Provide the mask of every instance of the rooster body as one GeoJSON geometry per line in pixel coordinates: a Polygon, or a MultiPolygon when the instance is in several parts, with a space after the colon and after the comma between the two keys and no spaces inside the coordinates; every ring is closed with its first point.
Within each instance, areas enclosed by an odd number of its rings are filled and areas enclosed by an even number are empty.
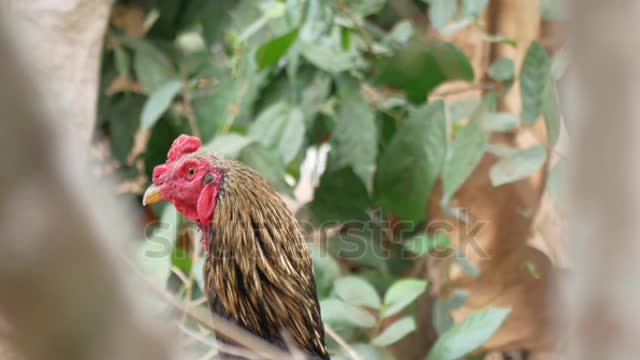
{"type": "Polygon", "coordinates": [[[145,193],[143,202],[149,203],[161,200],[170,200],[186,218],[195,222],[202,231],[206,256],[203,275],[208,303],[211,311],[235,323],[271,343],[284,348],[283,331],[288,333],[298,347],[316,358],[328,359],[311,261],[302,232],[296,220],[283,201],[272,188],[258,173],[239,162],[216,155],[196,152],[200,146],[199,139],[182,134],[173,144],[166,163],[154,169],[153,184],[145,193]]]}

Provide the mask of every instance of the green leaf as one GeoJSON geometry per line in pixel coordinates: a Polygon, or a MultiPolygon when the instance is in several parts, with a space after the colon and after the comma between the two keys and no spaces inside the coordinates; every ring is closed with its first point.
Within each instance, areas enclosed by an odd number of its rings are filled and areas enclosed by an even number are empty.
{"type": "Polygon", "coordinates": [[[225,156],[232,158],[237,158],[239,154],[243,149],[254,141],[254,140],[248,137],[234,133],[216,137],[213,141],[203,147],[203,149],[209,151],[219,153],[225,156]]]}
{"type": "Polygon", "coordinates": [[[474,278],[478,277],[480,273],[479,269],[459,252],[455,250],[454,255],[454,263],[459,266],[465,275],[474,278]]]}
{"type": "Polygon", "coordinates": [[[395,282],[386,292],[384,298],[384,305],[381,311],[381,315],[385,318],[396,314],[404,309],[426,291],[427,281],[415,279],[403,279],[395,282]]]}
{"type": "Polygon", "coordinates": [[[174,97],[179,93],[183,85],[181,81],[173,80],[162,85],[153,92],[147,100],[144,106],[141,117],[141,123],[140,125],[143,130],[152,127],[162,115],[171,105],[174,97]]]}
{"type": "Polygon", "coordinates": [[[510,312],[510,309],[490,308],[486,310],[469,316],[459,323],[455,324],[438,339],[428,355],[427,360],[453,360],[461,358],[482,346],[500,327],[510,312]]]}
{"type": "Polygon", "coordinates": [[[342,233],[328,239],[328,246],[330,251],[340,258],[361,266],[371,267],[376,269],[383,273],[387,271],[387,265],[386,261],[388,257],[382,247],[379,240],[374,239],[370,231],[353,228],[346,233],[342,233]]]}
{"type": "Polygon", "coordinates": [[[513,114],[507,113],[489,113],[482,117],[480,121],[480,125],[483,131],[488,132],[502,132],[512,130],[518,127],[520,122],[519,118],[513,114]]]}
{"type": "Polygon", "coordinates": [[[487,72],[489,76],[495,80],[499,81],[503,81],[512,79],[514,75],[515,70],[515,66],[512,60],[508,58],[503,57],[496,60],[489,68],[487,72]]]}
{"type": "Polygon", "coordinates": [[[550,171],[547,179],[546,186],[547,190],[551,198],[556,201],[562,203],[566,203],[568,200],[568,193],[567,184],[568,172],[566,160],[560,160],[550,171]]]}
{"type": "Polygon", "coordinates": [[[151,43],[141,40],[137,40],[127,43],[133,46],[134,50],[134,67],[137,79],[146,94],[150,94],[169,81],[178,79],[178,76],[168,57],[151,43]]]}
{"type": "Polygon", "coordinates": [[[310,252],[314,270],[316,286],[318,291],[318,296],[321,298],[328,296],[333,287],[335,280],[340,277],[341,273],[340,267],[335,258],[326,251],[321,249],[313,243],[309,242],[307,244],[310,252]]]}
{"type": "Polygon", "coordinates": [[[447,81],[456,80],[472,81],[474,77],[473,69],[464,53],[450,43],[433,41],[426,43],[417,40],[408,42],[391,56],[381,60],[379,64],[379,74],[375,80],[375,84],[381,86],[387,86],[403,90],[409,100],[415,103],[421,103],[425,101],[429,92],[439,85],[447,81]]]}
{"type": "Polygon", "coordinates": [[[549,80],[549,59],[546,51],[539,43],[534,41],[529,47],[525,56],[520,74],[520,84],[523,119],[530,124],[534,122],[541,111],[543,106],[544,89],[549,80]]]}
{"type": "Polygon", "coordinates": [[[113,156],[122,163],[126,163],[133,146],[135,134],[139,127],[140,121],[140,116],[145,99],[140,95],[128,94],[119,101],[112,105],[108,116],[111,139],[110,143],[113,156]]]}
{"type": "Polygon", "coordinates": [[[247,146],[241,151],[238,160],[244,163],[255,170],[267,180],[276,191],[292,196],[292,191],[290,186],[284,181],[285,166],[279,156],[274,151],[270,150],[259,144],[254,143],[247,146]]]}
{"type": "Polygon", "coordinates": [[[555,93],[552,82],[549,82],[545,88],[544,94],[543,107],[542,111],[547,134],[547,140],[550,147],[553,147],[557,142],[559,138],[561,129],[561,117],[560,108],[555,93]]]}
{"type": "Polygon", "coordinates": [[[405,248],[419,256],[423,256],[428,254],[432,250],[445,250],[449,248],[451,244],[451,242],[447,234],[439,232],[433,235],[427,235],[425,232],[415,236],[404,244],[405,248]]]}
{"type": "Polygon", "coordinates": [[[284,164],[287,164],[293,160],[301,149],[304,141],[305,127],[303,114],[299,108],[292,108],[281,102],[271,106],[263,111],[249,129],[249,136],[269,148],[276,150],[283,160],[284,164]]]}
{"type": "Polygon", "coordinates": [[[413,26],[409,20],[403,20],[396,23],[392,29],[385,38],[385,41],[397,44],[404,44],[409,41],[413,33],[413,26]]]}
{"type": "MultiPolygon", "coordinates": [[[[484,155],[487,143],[486,136],[475,121],[471,120],[466,126],[459,131],[452,145],[451,150],[444,165],[443,176],[443,198],[445,203],[449,203],[450,199],[471,174],[484,155]]],[[[478,111],[484,111],[481,107],[478,111]]],[[[474,117],[483,115],[474,115],[474,117]]]]}
{"type": "Polygon", "coordinates": [[[256,52],[256,61],[260,71],[268,67],[275,65],[282,56],[286,53],[298,36],[299,29],[297,28],[285,34],[275,38],[261,46],[256,52]]]}
{"type": "Polygon", "coordinates": [[[546,160],[546,151],[544,147],[540,145],[536,145],[527,149],[519,151],[509,158],[505,158],[499,161],[491,167],[490,173],[491,184],[495,187],[524,179],[528,177],[543,166],[546,160]]]}
{"type": "Polygon", "coordinates": [[[377,310],[381,305],[380,297],[375,289],[372,285],[362,278],[357,276],[346,276],[336,280],[334,287],[335,292],[341,299],[350,304],[358,306],[363,306],[375,309],[377,310]]]}
{"type": "Polygon", "coordinates": [[[130,61],[129,56],[124,49],[120,46],[115,46],[114,49],[115,64],[119,74],[125,77],[130,78],[130,61]]]}
{"type": "Polygon", "coordinates": [[[193,110],[202,141],[206,143],[212,139],[215,134],[219,131],[227,124],[232,122],[237,115],[237,111],[235,112],[231,110],[240,106],[240,102],[237,99],[238,90],[241,84],[239,81],[225,80],[220,83],[215,89],[212,94],[194,99],[192,101],[193,110]]]}
{"type": "Polygon", "coordinates": [[[330,170],[339,169],[346,166],[351,166],[365,185],[369,185],[377,154],[377,131],[374,114],[360,94],[359,84],[354,81],[340,81],[339,86],[339,91],[342,96],[337,112],[335,127],[332,134],[331,141],[332,148],[326,165],[330,170]]]}
{"type": "Polygon", "coordinates": [[[160,287],[164,288],[170,275],[171,261],[169,257],[173,250],[177,234],[178,217],[178,213],[173,205],[166,205],[159,222],[150,235],[140,246],[136,254],[137,263],[145,274],[160,287]]]}
{"type": "Polygon", "coordinates": [[[451,312],[462,306],[470,294],[464,290],[454,290],[450,297],[446,299],[437,299],[434,304],[432,323],[438,334],[442,335],[445,332],[454,324],[451,318],[451,312]]]}
{"type": "Polygon", "coordinates": [[[449,121],[455,122],[466,118],[470,116],[478,106],[480,104],[480,100],[477,98],[469,98],[467,99],[459,100],[449,105],[449,121]]]}
{"type": "Polygon", "coordinates": [[[430,0],[429,13],[429,19],[434,27],[438,29],[442,29],[455,14],[457,5],[455,0],[430,0]]]}
{"type": "Polygon", "coordinates": [[[388,346],[400,340],[410,333],[416,329],[416,325],[415,320],[411,317],[407,316],[400,319],[396,321],[384,329],[384,331],[371,340],[371,343],[376,346],[383,347],[388,346]]]}
{"type": "Polygon", "coordinates": [[[440,173],[445,157],[447,144],[446,121],[443,101],[436,101],[416,109],[397,131],[382,155],[375,174],[374,189],[375,196],[379,204],[391,214],[395,214],[399,219],[419,221],[425,218],[426,205],[436,180],[440,173]]]}
{"type": "Polygon", "coordinates": [[[548,21],[559,21],[567,19],[568,7],[568,0],[541,0],[539,6],[539,13],[541,18],[548,21]]]}
{"type": "Polygon", "coordinates": [[[341,274],[340,267],[335,258],[326,251],[321,249],[315,243],[308,242],[307,245],[311,255],[315,277],[316,286],[319,298],[323,298],[329,295],[333,287],[334,282],[341,274]]]}
{"type": "Polygon", "coordinates": [[[319,186],[315,189],[313,201],[309,204],[309,208],[314,215],[316,221],[320,224],[332,222],[346,222],[354,220],[367,220],[367,215],[366,210],[372,205],[367,190],[362,181],[349,166],[336,171],[325,171],[320,180],[319,186]]]}
{"type": "Polygon", "coordinates": [[[487,6],[490,0],[462,0],[462,12],[463,16],[467,17],[476,18],[482,13],[487,6]]]}
{"type": "Polygon", "coordinates": [[[351,13],[362,16],[366,16],[378,13],[378,12],[384,8],[386,1],[384,0],[342,0],[346,9],[347,7],[351,13]]]}
{"type": "Polygon", "coordinates": [[[357,63],[356,56],[351,52],[345,51],[339,46],[334,48],[328,45],[318,44],[302,43],[301,48],[302,54],[306,60],[318,68],[327,72],[336,74],[345,71],[355,68],[357,63]]]}
{"type": "Polygon", "coordinates": [[[321,301],[320,302],[322,321],[331,325],[345,325],[366,328],[373,328],[376,324],[376,318],[370,313],[360,307],[349,304],[334,298],[329,298],[321,301]]]}

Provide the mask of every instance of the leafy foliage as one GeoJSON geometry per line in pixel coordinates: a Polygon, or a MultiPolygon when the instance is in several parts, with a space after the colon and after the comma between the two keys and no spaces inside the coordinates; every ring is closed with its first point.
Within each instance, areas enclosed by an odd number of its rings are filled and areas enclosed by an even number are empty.
{"type": "MultiPolygon", "coordinates": [[[[450,251],[455,264],[471,277],[480,271],[454,250],[446,233],[425,234],[418,225],[428,222],[427,205],[439,180],[442,184],[443,207],[447,207],[485,155],[500,158],[488,174],[494,187],[525,179],[548,161],[544,143],[522,151],[491,143],[492,133],[511,131],[532,123],[543,113],[551,147],[558,141],[562,120],[554,85],[567,68],[567,57],[560,52],[550,58],[540,43],[519,44],[499,34],[476,33],[478,41],[529,47],[522,65],[508,58],[499,58],[476,75],[467,55],[446,38],[470,25],[483,26],[478,18],[487,8],[488,0],[442,0],[416,1],[442,38],[425,37],[426,30],[409,19],[400,18],[386,0],[297,1],[156,0],[139,9],[145,12],[144,37],[113,24],[108,31],[103,63],[98,125],[108,137],[112,155],[127,177],[150,177],[153,167],[163,162],[173,139],[183,133],[201,136],[204,148],[239,160],[260,172],[277,191],[291,198],[300,182],[303,165],[328,150],[326,161],[318,161],[312,199],[298,214],[301,219],[312,219],[311,231],[323,225],[337,230],[320,244],[309,244],[323,317],[363,358],[389,358],[382,350],[413,332],[417,326],[412,305],[427,292],[427,281],[405,277],[415,260],[435,252],[450,251]],[[438,86],[452,81],[479,82],[485,72],[496,90],[454,102],[430,99],[438,86]],[[497,102],[515,85],[519,86],[523,109],[521,115],[497,111],[497,102]],[[147,139],[143,154],[134,151],[134,139],[147,139]]],[[[195,259],[179,244],[177,228],[185,224],[169,205],[161,213],[162,225],[140,247],[138,261],[161,284],[175,286],[176,273],[195,284],[194,301],[202,289],[202,259],[195,259]],[[169,250],[163,258],[144,257],[159,247],[169,250]]],[[[456,359],[480,347],[503,322],[509,310],[489,309],[454,325],[448,315],[467,298],[455,291],[453,297],[436,301],[433,321],[441,336],[428,359],[456,359]]],[[[549,173],[548,190],[557,201],[565,198],[562,182],[566,164],[560,163],[549,173]]],[[[539,11],[547,18],[561,17],[561,8],[543,0],[539,11]]],[[[187,297],[187,284],[181,284],[175,296],[187,297]]],[[[341,352],[339,346],[327,340],[333,352],[341,352]]]]}

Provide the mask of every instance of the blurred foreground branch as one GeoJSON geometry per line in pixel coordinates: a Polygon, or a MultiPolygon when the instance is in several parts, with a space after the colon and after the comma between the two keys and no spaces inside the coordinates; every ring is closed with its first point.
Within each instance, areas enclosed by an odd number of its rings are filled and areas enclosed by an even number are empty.
{"type": "Polygon", "coordinates": [[[116,263],[109,247],[120,238],[122,226],[113,226],[118,213],[108,207],[109,199],[100,197],[99,186],[69,170],[82,161],[80,151],[63,147],[63,141],[54,136],[49,126],[53,121],[46,121],[40,100],[27,80],[27,70],[20,67],[4,31],[0,28],[0,104],[5,120],[0,123],[0,215],[0,224],[3,234],[0,244],[0,311],[9,325],[15,345],[26,358],[37,359],[93,360],[102,359],[169,359],[167,348],[134,310],[124,291],[123,283],[114,272],[116,263]],[[109,233],[103,231],[110,221],[109,233]]]}
{"type": "Polygon", "coordinates": [[[574,0],[570,9],[573,16],[570,29],[572,57],[576,61],[571,86],[566,96],[570,103],[569,122],[575,126],[575,164],[571,180],[572,207],[571,212],[571,253],[576,264],[569,311],[572,329],[570,347],[572,359],[629,359],[638,357],[640,346],[636,336],[640,333],[640,315],[637,306],[640,295],[640,263],[632,257],[640,253],[640,223],[637,218],[640,208],[640,191],[638,187],[640,176],[640,146],[638,142],[640,111],[637,96],[640,91],[640,39],[637,35],[637,20],[640,15],[640,3],[632,0],[611,2],[574,0]]]}

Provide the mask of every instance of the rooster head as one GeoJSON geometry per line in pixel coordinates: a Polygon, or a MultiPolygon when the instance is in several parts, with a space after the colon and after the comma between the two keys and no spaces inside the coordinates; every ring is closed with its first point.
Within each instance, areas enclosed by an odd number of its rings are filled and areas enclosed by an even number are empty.
{"type": "Polygon", "coordinates": [[[152,179],[153,184],[146,190],[143,196],[143,205],[151,204],[163,200],[171,201],[176,208],[185,218],[201,225],[206,225],[210,223],[215,210],[218,191],[223,175],[223,170],[215,165],[207,156],[197,153],[202,143],[199,138],[181,134],[173,143],[168,153],[166,162],[154,168],[152,179]]]}

